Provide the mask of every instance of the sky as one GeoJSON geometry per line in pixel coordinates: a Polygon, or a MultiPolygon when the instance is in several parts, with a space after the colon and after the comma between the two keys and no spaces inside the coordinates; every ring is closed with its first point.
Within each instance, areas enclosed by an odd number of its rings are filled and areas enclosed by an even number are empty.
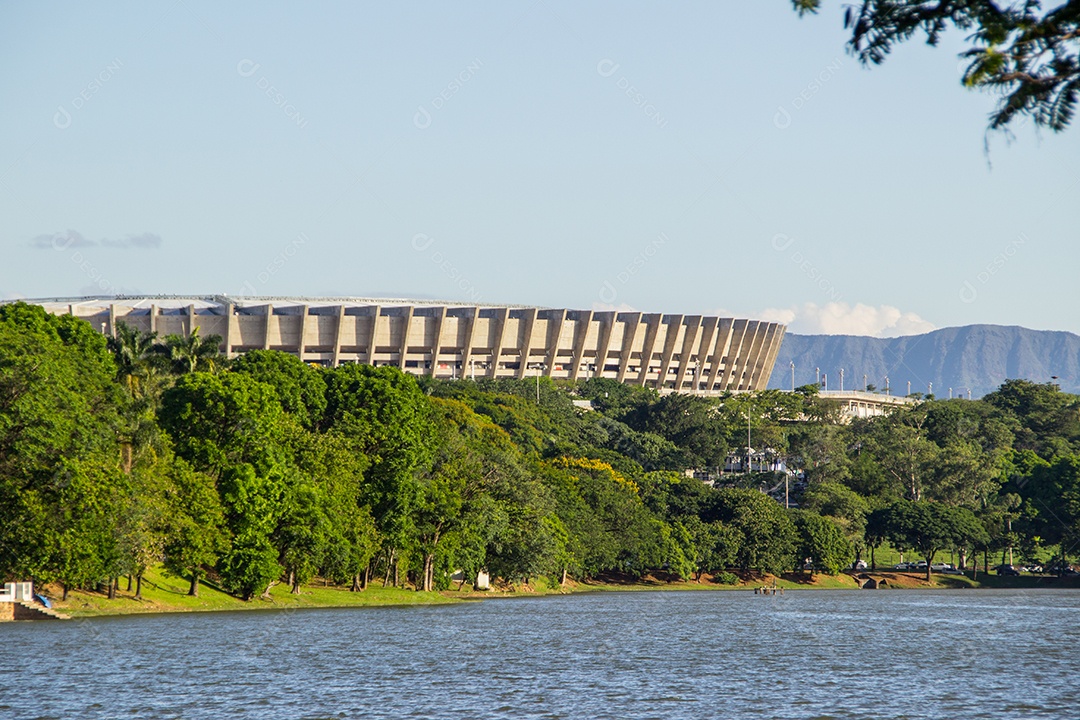
{"type": "Polygon", "coordinates": [[[825,1],[821,15],[799,19],[787,0],[665,4],[625,3],[225,3],[167,0],[141,3],[6,3],[0,11],[0,298],[129,294],[387,297],[749,317],[786,322],[792,332],[894,336],[978,322],[1080,332],[1076,210],[1080,196],[1080,126],[1058,134],[1024,125],[1009,139],[985,133],[994,96],[961,88],[963,34],[954,31],[935,49],[913,40],[871,70],[846,53],[841,3],[825,1]]]}

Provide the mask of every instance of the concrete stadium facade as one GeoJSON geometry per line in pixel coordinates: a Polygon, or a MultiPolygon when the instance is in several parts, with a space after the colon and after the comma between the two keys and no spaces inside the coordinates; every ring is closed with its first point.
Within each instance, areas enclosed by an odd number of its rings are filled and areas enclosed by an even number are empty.
{"type": "Polygon", "coordinates": [[[541,374],[550,378],[574,380],[601,377],[660,390],[705,395],[765,389],[786,329],[782,324],[717,316],[561,309],[518,306],[450,304],[424,301],[353,298],[110,297],[27,300],[55,314],[69,314],[86,320],[105,335],[113,335],[119,322],[141,330],[187,336],[197,328],[204,337],[213,333],[222,337],[222,351],[231,357],[257,348],[292,352],[304,361],[329,366],[350,363],[396,366],[409,373],[445,378],[525,378],[541,374]]]}

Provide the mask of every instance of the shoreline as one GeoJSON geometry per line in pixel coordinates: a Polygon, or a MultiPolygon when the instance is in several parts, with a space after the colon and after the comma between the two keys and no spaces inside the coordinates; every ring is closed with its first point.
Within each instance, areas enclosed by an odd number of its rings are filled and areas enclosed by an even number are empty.
{"type": "MultiPolygon", "coordinates": [[[[740,591],[750,593],[756,588],[774,586],[783,590],[860,590],[856,577],[845,572],[835,576],[792,573],[780,577],[747,575],[736,585],[720,585],[709,580],[669,582],[652,578],[634,581],[615,581],[571,582],[566,586],[550,585],[543,578],[527,586],[518,585],[478,592],[466,586],[461,590],[422,592],[414,590],[373,585],[356,593],[337,586],[305,585],[299,595],[292,594],[286,586],[278,585],[271,589],[270,598],[260,597],[245,602],[209,584],[200,584],[200,597],[187,596],[187,581],[151,570],[144,580],[144,598],[137,600],[126,590],[119,591],[115,600],[109,600],[106,594],[80,590],[71,592],[66,602],[53,598],[53,586],[47,589],[54,609],[74,619],[121,616],[208,612],[289,611],[324,608],[393,607],[449,605],[486,600],[581,594],[599,592],[669,592],[673,591],[718,592],[740,591]]],[[[1000,577],[980,574],[975,582],[968,576],[934,575],[930,584],[922,576],[893,571],[879,571],[867,573],[887,583],[882,589],[950,590],[954,589],[1080,589],[1080,578],[1061,579],[1051,576],[1000,577]]]]}

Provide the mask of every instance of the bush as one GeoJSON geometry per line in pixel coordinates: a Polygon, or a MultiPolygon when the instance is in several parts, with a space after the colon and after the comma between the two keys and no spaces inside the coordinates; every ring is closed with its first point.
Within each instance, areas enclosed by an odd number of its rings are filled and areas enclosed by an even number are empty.
{"type": "Polygon", "coordinates": [[[729,585],[733,585],[738,584],[740,580],[739,577],[732,573],[724,571],[713,576],[713,581],[720,584],[729,585]]]}

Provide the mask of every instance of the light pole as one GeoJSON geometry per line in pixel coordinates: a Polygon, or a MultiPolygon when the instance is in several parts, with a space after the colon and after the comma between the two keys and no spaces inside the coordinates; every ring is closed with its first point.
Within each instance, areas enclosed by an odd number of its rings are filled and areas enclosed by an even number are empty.
{"type": "Polygon", "coordinates": [[[840,391],[843,392],[844,390],[844,375],[845,371],[843,367],[839,369],[840,383],[840,391]]]}
{"type": "Polygon", "coordinates": [[[815,371],[815,383],[820,389],[821,383],[820,368],[816,366],[815,371]]]}
{"type": "Polygon", "coordinates": [[[543,363],[539,363],[535,366],[537,371],[536,376],[536,401],[538,405],[540,402],[540,382],[539,384],[541,370],[546,367],[543,363]]]}
{"type": "Polygon", "coordinates": [[[790,362],[791,378],[791,389],[793,393],[795,390],[795,365],[793,361],[790,362]]]}
{"type": "Polygon", "coordinates": [[[750,413],[749,405],[746,413],[747,421],[747,462],[746,471],[748,475],[751,471],[752,473],[751,458],[751,436],[750,413]]]}
{"type": "Polygon", "coordinates": [[[890,394],[890,381],[889,376],[886,375],[884,379],[885,381],[885,392],[887,396],[890,394]]]}
{"type": "Polygon", "coordinates": [[[929,381],[928,386],[928,395],[932,395],[933,393],[933,383],[929,381]]]}

